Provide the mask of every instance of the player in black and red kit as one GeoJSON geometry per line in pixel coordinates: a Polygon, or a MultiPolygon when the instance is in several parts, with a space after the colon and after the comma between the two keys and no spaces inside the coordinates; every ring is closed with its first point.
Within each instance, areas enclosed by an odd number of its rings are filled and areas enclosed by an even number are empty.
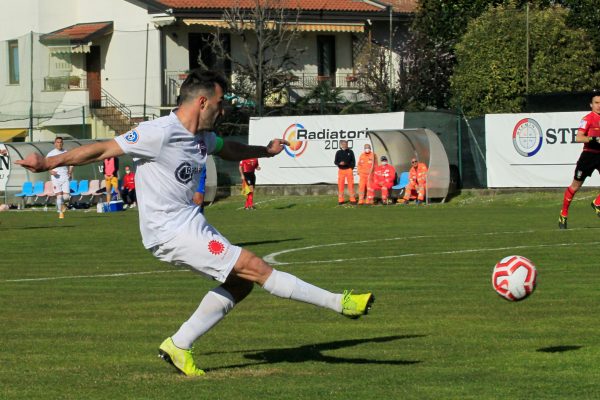
{"type": "MultiPolygon", "coordinates": [[[[581,155],[577,163],[573,180],[570,186],[566,190],[564,194],[563,205],[559,218],[558,224],[560,229],[567,229],[567,224],[568,210],[571,202],[576,193],[581,187],[586,178],[590,176],[594,170],[600,171],[600,93],[596,93],[592,95],[590,104],[592,111],[583,118],[580,124],[575,141],[579,143],[584,143],[584,147],[581,155]]],[[[595,211],[596,215],[600,217],[600,193],[591,204],[595,211]]]]}
{"type": "Polygon", "coordinates": [[[247,195],[245,205],[245,210],[251,210],[255,209],[253,201],[253,195],[256,179],[255,171],[260,169],[259,163],[257,158],[252,158],[240,161],[239,168],[241,178],[243,182],[247,185],[249,189],[249,193],[247,195]]]}

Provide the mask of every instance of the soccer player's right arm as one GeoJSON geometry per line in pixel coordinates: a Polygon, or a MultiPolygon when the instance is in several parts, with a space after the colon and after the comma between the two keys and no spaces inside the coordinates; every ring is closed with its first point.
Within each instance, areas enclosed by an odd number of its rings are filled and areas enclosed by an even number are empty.
{"type": "Polygon", "coordinates": [[[267,146],[262,146],[248,145],[231,141],[223,141],[221,149],[214,152],[222,159],[232,161],[239,161],[251,158],[255,158],[272,157],[280,153],[283,149],[283,145],[289,145],[288,141],[281,139],[272,139],[267,146]]]}
{"type": "Polygon", "coordinates": [[[121,156],[124,152],[114,139],[109,141],[99,142],[75,148],[59,155],[47,158],[44,157],[38,153],[32,153],[24,159],[16,161],[16,163],[33,172],[40,172],[50,170],[60,166],[70,166],[83,165],[102,160],[107,158],[121,156]]]}

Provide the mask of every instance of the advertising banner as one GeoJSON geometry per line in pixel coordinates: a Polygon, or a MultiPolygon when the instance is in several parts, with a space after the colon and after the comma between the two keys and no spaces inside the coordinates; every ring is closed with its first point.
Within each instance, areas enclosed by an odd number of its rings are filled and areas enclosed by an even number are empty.
{"type": "Polygon", "coordinates": [[[10,162],[9,157],[7,153],[4,153],[8,150],[4,144],[0,143],[0,192],[4,192],[7,184],[10,173],[10,162]]]}
{"type": "Polygon", "coordinates": [[[404,124],[404,112],[394,113],[343,115],[266,117],[251,119],[249,129],[249,145],[265,145],[274,138],[283,138],[291,142],[281,154],[272,158],[259,159],[261,170],[257,171],[257,184],[300,184],[337,183],[337,168],[334,164],[335,153],[340,149],[339,144],[340,140],[347,140],[349,148],[353,150],[357,161],[365,143],[370,143],[368,136],[370,130],[402,129],[404,124]]]}
{"type": "MultiPolygon", "coordinates": [[[[583,148],[583,144],[574,142],[582,118],[590,111],[577,112],[514,114],[493,114],[485,116],[487,176],[488,187],[567,187],[573,179],[575,166],[583,148]]],[[[600,186],[600,178],[597,173],[585,181],[585,186],[600,186]]]]}

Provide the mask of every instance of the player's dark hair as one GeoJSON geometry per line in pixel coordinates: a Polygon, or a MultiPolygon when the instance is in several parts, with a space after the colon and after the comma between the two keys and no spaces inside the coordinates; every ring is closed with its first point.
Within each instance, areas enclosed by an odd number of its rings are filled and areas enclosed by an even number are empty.
{"type": "Polygon", "coordinates": [[[180,93],[178,97],[178,104],[180,104],[194,99],[201,95],[212,96],[215,94],[215,84],[218,84],[222,88],[223,92],[227,92],[227,80],[220,74],[214,71],[207,70],[195,69],[190,72],[180,88],[180,93]]]}
{"type": "Polygon", "coordinates": [[[596,90],[592,91],[589,97],[589,99],[590,105],[593,101],[594,97],[600,96],[600,91],[596,90]]]}
{"type": "Polygon", "coordinates": [[[56,137],[55,138],[54,143],[56,143],[56,141],[60,140],[64,141],[64,139],[62,137],[58,136],[56,137]]]}

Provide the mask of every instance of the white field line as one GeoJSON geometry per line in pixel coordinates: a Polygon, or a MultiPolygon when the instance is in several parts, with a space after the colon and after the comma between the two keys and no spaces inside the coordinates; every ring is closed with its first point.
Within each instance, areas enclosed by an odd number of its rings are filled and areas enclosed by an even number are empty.
{"type": "MultiPolygon", "coordinates": [[[[277,262],[276,257],[280,255],[297,251],[308,250],[317,248],[328,247],[341,246],[374,242],[403,240],[420,239],[433,239],[445,237],[470,236],[485,236],[508,235],[534,233],[537,230],[525,230],[521,231],[492,232],[482,233],[457,234],[441,235],[429,235],[413,236],[389,238],[383,238],[357,241],[315,245],[299,248],[294,248],[280,251],[269,254],[263,257],[265,261],[273,265],[284,265],[308,263],[322,263],[327,261],[320,261],[292,262],[288,263],[284,262],[277,262]]],[[[484,250],[470,249],[472,250],[458,250],[453,252],[427,253],[425,254],[453,254],[463,252],[486,251],[490,251],[494,249],[484,250]]],[[[393,258],[400,257],[406,257],[410,255],[389,256],[393,258]]],[[[581,230],[590,228],[576,228],[569,231],[581,230]]],[[[505,248],[507,249],[514,248],[521,248],[520,246],[505,248]]],[[[380,258],[380,257],[361,258],[361,259],[380,258]]],[[[497,250],[503,250],[504,248],[500,248],[497,250]]],[[[413,254],[414,256],[423,254],[413,254]]],[[[547,245],[539,245],[544,247],[547,245]]]]}
{"type": "MultiPolygon", "coordinates": [[[[429,235],[376,239],[348,242],[314,245],[305,247],[288,249],[270,254],[264,257],[264,260],[273,265],[289,265],[346,262],[357,260],[386,259],[434,255],[443,255],[518,249],[531,248],[558,247],[597,244],[600,242],[582,242],[558,243],[535,245],[509,246],[505,247],[478,249],[467,249],[436,252],[416,253],[410,253],[386,256],[376,256],[359,258],[355,257],[346,259],[318,260],[295,262],[279,262],[274,258],[279,255],[292,252],[324,247],[328,247],[348,245],[352,244],[424,238],[428,239],[452,236],[487,236],[507,234],[522,234],[535,232],[535,230],[524,230],[522,231],[477,233],[461,235],[429,235]]],[[[165,270],[138,272],[128,272],[108,274],[63,276],[53,277],[27,278],[18,279],[2,280],[0,282],[21,282],[44,281],[72,279],[82,279],[105,278],[139,275],[156,274],[176,272],[190,272],[187,269],[174,269],[170,270],[165,270]]],[[[576,228],[568,231],[582,230],[590,228],[576,228]]]]}
{"type": "MultiPolygon", "coordinates": [[[[255,204],[253,205],[257,205],[266,203],[271,202],[277,200],[276,198],[272,198],[274,199],[265,200],[253,203],[255,204]]],[[[245,207],[240,207],[235,210],[243,210],[244,208],[245,207]]]]}
{"type": "Polygon", "coordinates": [[[272,262],[271,265],[297,265],[308,264],[331,263],[348,262],[360,260],[387,259],[423,256],[456,254],[471,253],[492,251],[505,250],[510,250],[532,248],[559,247],[569,246],[590,245],[598,245],[600,242],[585,242],[575,243],[571,242],[569,243],[558,243],[535,245],[512,246],[492,248],[476,249],[468,249],[436,252],[416,253],[409,253],[396,255],[384,256],[360,257],[356,257],[344,259],[320,260],[310,261],[288,262],[272,262]]]}

